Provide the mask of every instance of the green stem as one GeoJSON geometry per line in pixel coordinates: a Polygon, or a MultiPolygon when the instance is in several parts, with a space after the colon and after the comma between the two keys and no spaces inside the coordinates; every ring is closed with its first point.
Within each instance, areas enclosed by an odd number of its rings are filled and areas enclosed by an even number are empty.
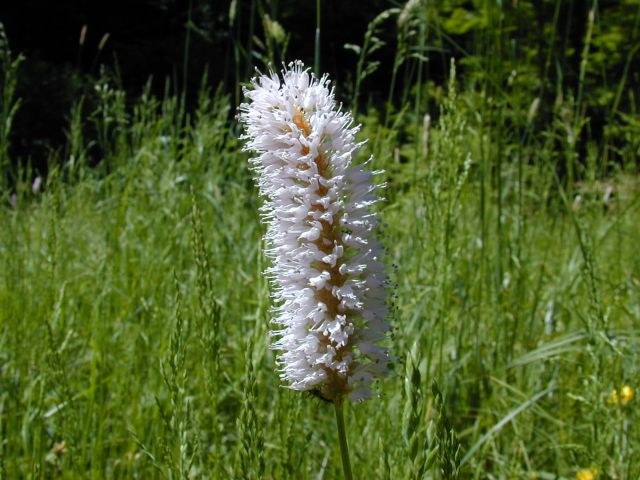
{"type": "Polygon", "coordinates": [[[343,411],[343,403],[342,399],[337,399],[334,404],[335,408],[336,418],[340,447],[344,476],[345,480],[353,480],[351,469],[348,446],[346,435],[343,411]]]}

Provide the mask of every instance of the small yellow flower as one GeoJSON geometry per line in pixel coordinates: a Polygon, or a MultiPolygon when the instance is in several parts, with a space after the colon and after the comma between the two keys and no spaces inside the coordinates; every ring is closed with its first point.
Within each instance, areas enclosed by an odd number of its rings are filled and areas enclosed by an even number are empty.
{"type": "Polygon", "coordinates": [[[634,396],[634,391],[632,387],[628,385],[624,385],[619,391],[614,388],[611,392],[608,401],[608,403],[615,405],[620,405],[624,406],[631,402],[634,396]]]}
{"type": "Polygon", "coordinates": [[[594,480],[597,478],[598,474],[598,470],[594,468],[589,468],[587,469],[581,469],[576,472],[576,477],[575,475],[576,480],[594,480]]]}
{"type": "Polygon", "coordinates": [[[619,395],[619,400],[621,405],[626,405],[631,402],[634,396],[634,391],[632,387],[628,385],[626,385],[622,387],[622,388],[619,395]]]}

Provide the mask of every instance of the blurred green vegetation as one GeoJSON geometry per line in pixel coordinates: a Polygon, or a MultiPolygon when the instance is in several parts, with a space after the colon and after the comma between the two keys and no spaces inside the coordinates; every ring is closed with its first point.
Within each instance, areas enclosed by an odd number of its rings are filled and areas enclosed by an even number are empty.
{"type": "MultiPolygon", "coordinates": [[[[381,397],[347,408],[347,426],[356,478],[574,478],[581,469],[599,470],[602,479],[640,478],[640,437],[637,393],[640,383],[640,263],[635,246],[640,230],[639,138],[637,49],[640,2],[432,2],[412,1],[360,13],[368,22],[343,51],[345,60],[334,72],[327,38],[336,26],[322,22],[321,68],[336,79],[337,96],[361,123],[362,161],[373,155],[372,168],[384,170],[383,239],[392,282],[393,330],[388,343],[394,358],[394,375],[380,383],[381,397]]],[[[25,61],[1,42],[0,160],[3,171],[0,198],[0,478],[340,478],[340,462],[332,409],[316,398],[281,388],[269,346],[269,301],[257,194],[233,117],[243,83],[254,67],[300,56],[313,65],[313,42],[294,29],[291,3],[238,3],[230,26],[255,9],[254,38],[238,35],[229,80],[201,76],[188,96],[170,79],[158,94],[151,81],[132,94],[112,67],[82,78],[59,127],[64,140],[46,144],[47,173],[12,149],[14,123],[28,97],[20,89],[25,61]]],[[[307,5],[298,12],[315,29],[315,11],[307,5]]]]}

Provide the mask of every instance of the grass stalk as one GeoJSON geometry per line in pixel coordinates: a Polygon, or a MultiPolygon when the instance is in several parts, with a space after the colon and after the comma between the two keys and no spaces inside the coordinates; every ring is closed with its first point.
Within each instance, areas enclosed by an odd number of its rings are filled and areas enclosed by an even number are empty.
{"type": "Polygon", "coordinates": [[[192,23],[192,11],[193,9],[192,0],[190,0],[188,4],[187,21],[185,28],[185,37],[183,55],[183,61],[182,72],[183,76],[182,81],[182,93],[186,98],[187,92],[188,73],[189,67],[189,53],[191,37],[192,23]]]}
{"type": "Polygon", "coordinates": [[[10,138],[14,120],[16,114],[21,105],[21,99],[17,97],[16,93],[19,68],[24,59],[21,54],[14,58],[9,50],[8,43],[4,35],[4,31],[0,23],[0,188],[5,186],[3,181],[11,169],[11,162],[9,156],[10,138]]]}
{"type": "Polygon", "coordinates": [[[316,27],[315,32],[314,55],[314,71],[316,75],[321,76],[320,65],[320,44],[321,22],[321,0],[316,0],[316,27]]]}

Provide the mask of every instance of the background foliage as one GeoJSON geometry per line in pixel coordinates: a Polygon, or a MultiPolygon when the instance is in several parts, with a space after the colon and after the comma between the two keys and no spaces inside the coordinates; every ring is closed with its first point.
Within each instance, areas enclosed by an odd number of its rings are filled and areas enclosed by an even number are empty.
{"type": "MultiPolygon", "coordinates": [[[[264,271],[257,197],[233,118],[242,87],[256,67],[300,57],[313,66],[316,11],[311,2],[193,2],[186,6],[170,1],[141,2],[125,17],[119,4],[85,10],[73,2],[33,3],[28,16],[18,2],[2,2],[0,14],[8,35],[0,34],[0,266],[0,478],[340,478],[340,464],[331,409],[319,400],[280,388],[268,342],[269,297],[264,271]],[[72,34],[53,35],[41,18],[62,12],[72,34]],[[83,45],[77,45],[83,23],[88,25],[83,45]]],[[[410,1],[406,3],[325,1],[321,5],[321,66],[336,82],[338,96],[362,124],[363,160],[372,154],[387,188],[380,212],[392,279],[394,375],[380,384],[381,397],[349,408],[347,419],[355,474],[359,478],[583,478],[589,472],[615,480],[640,477],[638,414],[640,290],[638,157],[640,150],[638,110],[640,2],[636,1],[410,1]]]]}
{"type": "MultiPolygon", "coordinates": [[[[383,110],[388,102],[395,110],[403,108],[418,83],[424,91],[418,102],[420,111],[438,115],[437,86],[444,85],[450,58],[455,57],[464,81],[512,107],[524,108],[539,99],[534,131],[550,124],[560,101],[571,116],[583,164],[589,141],[597,142],[605,155],[617,161],[625,148],[638,148],[636,138],[640,68],[637,60],[640,23],[637,0],[605,1],[549,0],[522,1],[450,0],[426,4],[369,0],[365,2],[321,1],[321,69],[331,73],[344,97],[352,97],[357,92],[360,109],[367,103],[383,110]]],[[[141,0],[134,2],[29,1],[1,3],[0,22],[4,23],[15,56],[24,53],[16,94],[23,100],[12,128],[14,164],[30,162],[39,173],[47,173],[50,150],[61,149],[65,142],[64,126],[74,105],[82,96],[89,111],[98,99],[93,84],[105,75],[131,99],[137,98],[148,81],[153,95],[184,95],[188,111],[195,109],[200,81],[206,70],[211,87],[219,86],[238,104],[241,84],[252,75],[255,67],[263,69],[297,57],[313,65],[316,18],[315,3],[286,0],[213,2],[206,0],[141,0]]],[[[103,153],[89,141],[92,161],[98,163],[103,153]]],[[[92,141],[97,133],[86,127],[84,132],[92,141]]]]}

